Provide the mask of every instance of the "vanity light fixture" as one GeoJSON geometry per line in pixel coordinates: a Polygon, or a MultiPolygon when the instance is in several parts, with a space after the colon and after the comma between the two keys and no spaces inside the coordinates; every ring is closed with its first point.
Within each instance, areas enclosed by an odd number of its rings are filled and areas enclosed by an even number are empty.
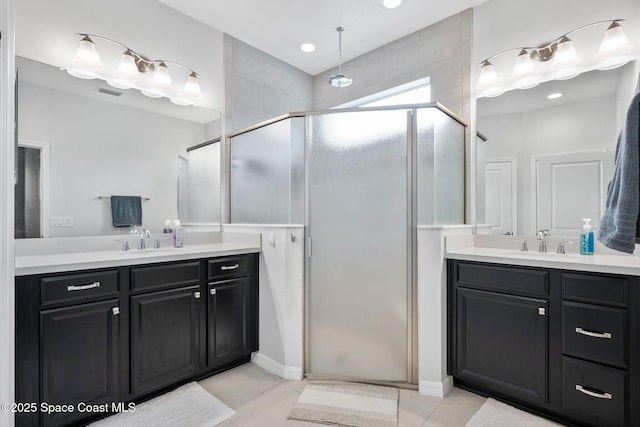
{"type": "Polygon", "coordinates": [[[92,34],[80,33],[81,39],[72,65],[68,67],[62,67],[71,75],[79,78],[88,79],[98,78],[119,89],[127,89],[134,88],[140,90],[144,95],[155,98],[165,97],[170,99],[173,103],[180,105],[195,105],[202,97],[198,76],[197,72],[179,63],[163,59],[148,59],[125,45],[109,38],[92,34]],[[125,50],[120,56],[117,66],[112,66],[111,72],[102,62],[93,39],[109,42],[120,47],[125,50]],[[168,65],[184,70],[188,73],[181,91],[175,89],[168,65]]]}
{"type": "Polygon", "coordinates": [[[480,96],[496,96],[508,89],[532,87],[543,81],[545,75],[552,79],[565,79],[574,77],[582,71],[575,67],[587,57],[581,59],[575,47],[572,40],[569,36],[582,30],[602,24],[609,24],[597,53],[591,58],[587,58],[594,68],[603,69],[614,68],[627,62],[631,59],[623,55],[631,51],[633,47],[626,36],[620,23],[623,19],[600,21],[582,26],[567,32],[548,43],[535,47],[520,47],[508,49],[494,54],[482,61],[477,86],[480,96]],[[510,82],[505,83],[506,78],[501,78],[492,61],[496,63],[497,57],[513,52],[518,52],[510,76],[510,82]]]}
{"type": "Polygon", "coordinates": [[[342,33],[345,29],[342,27],[337,27],[336,30],[339,36],[339,58],[338,73],[329,77],[329,82],[331,86],[339,88],[346,87],[352,84],[352,78],[342,73],[342,33]]]}

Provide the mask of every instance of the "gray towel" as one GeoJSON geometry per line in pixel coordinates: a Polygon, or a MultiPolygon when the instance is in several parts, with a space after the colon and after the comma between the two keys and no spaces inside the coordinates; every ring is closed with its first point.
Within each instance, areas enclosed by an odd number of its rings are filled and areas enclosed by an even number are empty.
{"type": "Polygon", "coordinates": [[[616,150],[614,176],[609,184],[605,212],[602,218],[598,236],[598,240],[608,247],[622,252],[633,253],[636,243],[640,243],[640,124],[640,92],[634,96],[627,113],[625,125],[618,138],[616,150]]]}
{"type": "Polygon", "coordinates": [[[128,227],[132,225],[142,226],[142,200],[140,196],[122,196],[112,195],[111,198],[112,222],[114,227],[128,227]]]}

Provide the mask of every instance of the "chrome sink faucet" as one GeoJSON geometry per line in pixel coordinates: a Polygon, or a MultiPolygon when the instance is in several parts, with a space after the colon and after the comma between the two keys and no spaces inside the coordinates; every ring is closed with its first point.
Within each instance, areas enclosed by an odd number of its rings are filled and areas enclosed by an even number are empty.
{"type": "Polygon", "coordinates": [[[144,239],[147,238],[151,238],[151,234],[149,230],[143,228],[142,233],[140,233],[140,239],[138,245],[138,250],[142,250],[146,249],[146,245],[144,239]]]}
{"type": "Polygon", "coordinates": [[[538,252],[542,253],[546,253],[547,252],[546,239],[545,241],[546,237],[550,234],[548,229],[542,229],[537,232],[537,238],[539,241],[539,245],[538,252]]]}

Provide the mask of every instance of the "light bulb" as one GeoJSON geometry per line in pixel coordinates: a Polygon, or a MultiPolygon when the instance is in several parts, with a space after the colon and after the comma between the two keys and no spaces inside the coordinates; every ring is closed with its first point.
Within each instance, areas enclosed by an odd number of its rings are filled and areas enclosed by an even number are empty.
{"type": "Polygon", "coordinates": [[[528,52],[524,49],[522,49],[517,58],[512,75],[512,79],[517,80],[521,79],[530,75],[534,72],[535,69],[534,64],[528,52]]]}
{"type": "Polygon", "coordinates": [[[555,69],[571,66],[576,64],[579,62],[579,58],[571,40],[567,36],[563,36],[557,46],[557,49],[554,55],[552,60],[551,67],[555,69]]]}
{"type": "Polygon", "coordinates": [[[103,66],[99,55],[97,51],[94,43],[88,35],[84,35],[80,42],[75,54],[74,62],[78,65],[91,68],[98,68],[103,66]]]}
{"type": "Polygon", "coordinates": [[[625,53],[631,50],[633,47],[626,36],[622,27],[617,21],[613,21],[606,31],[596,56],[599,58],[604,58],[625,53]]]}
{"type": "Polygon", "coordinates": [[[129,49],[120,56],[120,60],[118,64],[117,70],[117,74],[121,77],[132,80],[136,80],[140,79],[140,75],[136,63],[136,58],[129,49]]]}
{"type": "Polygon", "coordinates": [[[193,72],[187,77],[182,93],[185,96],[195,98],[201,97],[202,95],[198,78],[196,73],[193,72]]]}
{"type": "Polygon", "coordinates": [[[498,77],[496,72],[492,64],[487,60],[482,63],[482,67],[480,71],[480,75],[478,81],[478,89],[482,89],[486,88],[490,86],[497,81],[498,77]]]}
{"type": "Polygon", "coordinates": [[[160,89],[172,89],[172,81],[169,72],[168,68],[164,62],[160,62],[156,67],[152,79],[152,85],[160,89]]]}

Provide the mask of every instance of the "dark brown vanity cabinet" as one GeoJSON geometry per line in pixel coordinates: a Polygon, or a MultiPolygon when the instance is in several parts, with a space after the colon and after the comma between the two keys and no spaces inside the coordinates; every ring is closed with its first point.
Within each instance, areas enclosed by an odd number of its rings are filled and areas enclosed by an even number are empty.
{"type": "Polygon", "coordinates": [[[466,261],[448,260],[448,369],[458,386],[495,397],[570,424],[589,426],[640,426],[639,407],[633,403],[640,401],[640,313],[640,284],[637,277],[566,271],[546,268],[513,266],[466,261]]]}
{"type": "Polygon", "coordinates": [[[516,396],[524,401],[546,402],[548,386],[548,315],[548,292],[549,276],[547,272],[537,270],[493,267],[484,265],[459,263],[453,268],[454,278],[457,284],[451,291],[452,302],[455,306],[455,330],[451,331],[455,352],[455,371],[459,379],[481,383],[486,389],[516,396]],[[517,284],[521,284],[521,292],[516,292],[517,284]]]}
{"type": "Polygon", "coordinates": [[[21,426],[61,426],[85,422],[105,414],[79,411],[77,404],[102,405],[110,411],[112,403],[136,401],[179,385],[249,361],[251,352],[257,351],[258,289],[257,253],[227,257],[141,265],[109,269],[25,276],[16,278],[16,402],[57,405],[69,405],[74,411],[58,411],[48,415],[37,411],[16,413],[16,425],[21,426]]]}
{"type": "Polygon", "coordinates": [[[50,276],[31,276],[18,278],[16,290],[16,402],[42,405],[74,405],[72,411],[70,406],[60,406],[48,414],[37,411],[21,411],[16,414],[17,425],[61,426],[84,419],[87,415],[77,411],[76,404],[101,405],[117,401],[120,394],[120,373],[122,366],[120,355],[123,339],[119,293],[123,271],[119,269],[114,269],[50,276]]]}
{"type": "Polygon", "coordinates": [[[202,361],[201,355],[203,346],[203,314],[205,309],[205,305],[200,286],[201,270],[199,260],[169,264],[134,267],[130,268],[130,344],[131,394],[135,396],[160,388],[192,376],[201,369],[202,361]]]}
{"type": "Polygon", "coordinates": [[[255,344],[257,340],[257,319],[250,313],[255,313],[257,301],[253,298],[250,288],[249,266],[237,259],[230,258],[208,262],[208,314],[207,318],[208,350],[208,366],[213,367],[223,365],[236,358],[250,355],[251,351],[256,351],[255,344]]]}

